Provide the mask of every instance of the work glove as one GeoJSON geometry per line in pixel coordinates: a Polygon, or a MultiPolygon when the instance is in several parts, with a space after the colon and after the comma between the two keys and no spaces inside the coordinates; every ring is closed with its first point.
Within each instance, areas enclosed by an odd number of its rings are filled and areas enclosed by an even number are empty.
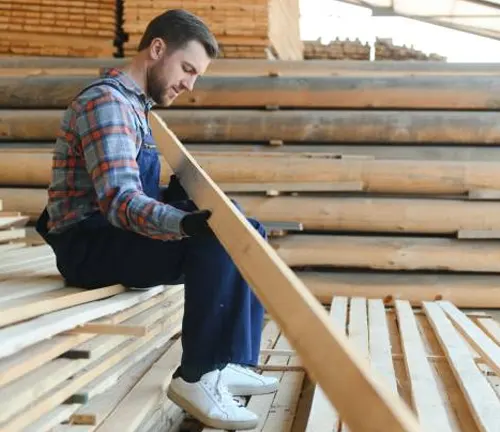
{"type": "Polygon", "coordinates": [[[164,188],[162,192],[162,201],[166,203],[170,202],[183,201],[189,200],[188,195],[182,186],[175,174],[170,176],[170,181],[167,188],[164,188]]]}
{"type": "Polygon", "coordinates": [[[212,234],[212,231],[208,224],[208,220],[212,214],[210,210],[198,210],[187,214],[181,219],[180,226],[183,234],[189,236],[209,235],[212,234]]]}

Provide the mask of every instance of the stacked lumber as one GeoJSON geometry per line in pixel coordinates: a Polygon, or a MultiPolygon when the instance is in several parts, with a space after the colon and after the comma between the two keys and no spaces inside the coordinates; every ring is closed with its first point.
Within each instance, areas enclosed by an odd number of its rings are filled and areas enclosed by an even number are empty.
{"type": "Polygon", "coordinates": [[[62,423],[89,430],[117,430],[123,418],[116,418],[116,410],[127,412],[131,429],[165,426],[165,417],[173,421],[182,421],[182,412],[164,397],[165,388],[180,361],[181,347],[178,337],[181,327],[184,297],[182,285],[152,287],[147,290],[134,291],[118,285],[89,290],[66,286],[57,269],[53,252],[48,245],[27,247],[21,243],[0,244],[0,399],[2,407],[0,414],[0,426],[1,430],[47,431],[62,423]]]}
{"type": "MultiPolygon", "coordinates": [[[[413,309],[407,301],[397,300],[394,308],[385,308],[382,300],[339,296],[332,299],[330,311],[331,319],[344,330],[349,339],[370,364],[372,370],[392,393],[403,398],[416,414],[423,431],[442,431],[497,430],[500,424],[498,413],[500,409],[500,326],[497,321],[481,314],[467,316],[450,302],[423,302],[420,309],[413,309]]],[[[320,386],[315,386],[310,411],[304,431],[308,432],[347,431],[348,426],[326,399],[320,386]]],[[[366,407],[363,403],[363,396],[360,392],[360,405],[366,407]]]]}
{"type": "Polygon", "coordinates": [[[326,44],[322,44],[320,38],[316,41],[304,41],[304,59],[307,60],[313,59],[348,60],[370,60],[371,47],[368,43],[362,44],[359,39],[352,41],[348,40],[342,41],[338,38],[326,44]]]}
{"type": "Polygon", "coordinates": [[[392,39],[388,38],[377,38],[375,42],[375,60],[421,60],[442,61],[446,61],[446,58],[435,53],[425,54],[424,52],[417,50],[413,46],[407,47],[406,45],[400,46],[393,44],[392,39]]]}
{"type": "Polygon", "coordinates": [[[23,215],[19,212],[7,212],[3,211],[3,202],[0,198],[0,246],[6,243],[12,243],[10,242],[20,241],[26,237],[26,231],[25,227],[29,220],[29,216],[23,215]]]}
{"type": "MultiPolygon", "coordinates": [[[[216,60],[191,94],[182,95],[170,109],[155,109],[222,189],[241,204],[248,215],[260,219],[272,232],[271,243],[286,262],[324,304],[329,304],[333,295],[353,295],[384,299],[388,305],[401,298],[417,306],[421,301],[448,300],[460,307],[500,307],[499,277],[500,237],[500,136],[497,119],[497,104],[491,97],[491,89],[500,88],[499,67],[493,64],[448,64],[440,62],[412,62],[216,60]]],[[[47,185],[50,179],[51,151],[64,108],[76,91],[96,77],[98,65],[90,60],[72,60],[49,63],[33,59],[4,61],[0,82],[0,194],[6,212],[21,212],[33,222],[45,204],[47,185]]],[[[171,171],[164,162],[161,181],[167,182],[171,171]]],[[[124,60],[112,59],[101,65],[122,65],[124,60]]]]}
{"type": "Polygon", "coordinates": [[[167,10],[180,8],[185,9],[198,16],[207,24],[216,37],[220,45],[222,58],[259,58],[264,59],[272,56],[283,59],[289,60],[302,58],[302,46],[299,30],[299,9],[298,0],[262,0],[239,3],[232,0],[214,0],[208,3],[195,0],[174,1],[170,0],[123,0],[124,56],[132,56],[136,51],[144,30],[151,19],[167,10]]]}
{"type": "Polygon", "coordinates": [[[114,43],[116,28],[116,0],[81,0],[76,2],[72,0],[0,0],[0,55],[56,56],[69,57],[111,57],[114,53],[114,43]]]}

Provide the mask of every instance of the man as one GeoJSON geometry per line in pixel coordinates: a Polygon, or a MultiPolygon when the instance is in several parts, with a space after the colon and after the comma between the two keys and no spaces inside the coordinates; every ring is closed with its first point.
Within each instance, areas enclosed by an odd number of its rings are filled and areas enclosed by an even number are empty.
{"type": "MultiPolygon", "coordinates": [[[[258,375],[248,367],[256,364],[259,352],[263,315],[262,307],[209,227],[210,210],[197,209],[174,176],[166,189],[159,186],[160,163],[148,123],[148,113],[154,104],[168,106],[185,90],[191,91],[198,76],[203,74],[218,51],[216,40],[201,20],[186,11],[171,10],[153,19],[144,33],[136,55],[123,70],[112,69],[74,98],[64,115],[53,158],[52,178],[48,192],[48,203],[37,224],[38,230],[55,251],[59,271],[70,285],[89,288],[120,284],[137,289],[183,281],[185,285],[185,306],[182,335],[183,353],[181,365],[175,373],[167,395],[189,413],[210,427],[225,429],[243,429],[256,427],[258,417],[235,401],[231,395],[261,394],[277,390],[277,379],[258,375]]],[[[257,221],[248,219],[264,238],[266,232],[257,221]]]]}

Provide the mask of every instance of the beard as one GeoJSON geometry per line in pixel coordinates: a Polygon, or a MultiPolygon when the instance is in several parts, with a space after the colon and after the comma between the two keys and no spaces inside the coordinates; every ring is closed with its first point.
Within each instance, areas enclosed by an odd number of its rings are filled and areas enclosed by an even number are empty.
{"type": "Polygon", "coordinates": [[[152,66],[149,70],[147,74],[147,93],[150,98],[157,104],[162,105],[168,105],[170,101],[166,94],[165,90],[167,86],[163,78],[162,70],[163,70],[163,59],[152,66]]]}

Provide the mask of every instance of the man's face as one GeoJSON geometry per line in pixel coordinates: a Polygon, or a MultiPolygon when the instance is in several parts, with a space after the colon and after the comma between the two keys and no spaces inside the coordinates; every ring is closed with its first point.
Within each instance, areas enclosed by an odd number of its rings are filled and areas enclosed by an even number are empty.
{"type": "Polygon", "coordinates": [[[209,65],[210,59],[205,50],[202,44],[197,41],[191,41],[183,48],[167,53],[166,49],[162,49],[155,59],[153,64],[148,71],[147,82],[147,93],[157,104],[165,106],[172,104],[176,97],[186,90],[192,91],[196,80],[199,75],[203,74],[209,65]]]}

